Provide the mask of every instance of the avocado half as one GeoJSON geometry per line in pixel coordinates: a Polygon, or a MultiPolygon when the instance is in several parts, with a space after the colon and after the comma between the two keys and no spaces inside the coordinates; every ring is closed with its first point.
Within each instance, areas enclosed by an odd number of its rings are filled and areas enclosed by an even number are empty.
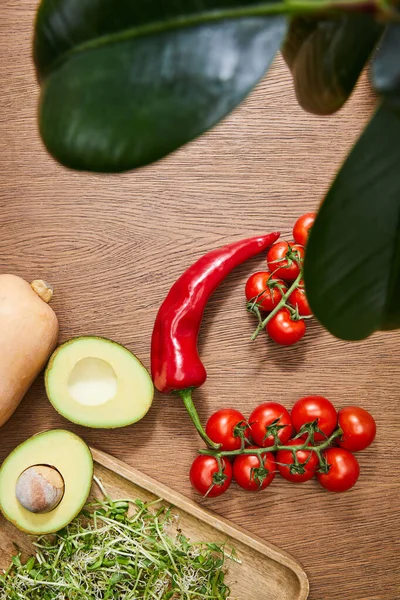
{"type": "Polygon", "coordinates": [[[52,533],[62,529],[78,515],[86,502],[90,492],[93,474],[93,459],[89,448],[76,434],[63,430],[51,430],[36,435],[19,445],[4,461],[0,470],[0,508],[5,517],[22,531],[36,535],[52,533]],[[47,512],[35,513],[21,505],[21,496],[34,506],[37,502],[41,503],[49,490],[49,483],[40,473],[45,470],[54,470],[55,480],[62,479],[62,492],[56,506],[47,512]],[[29,473],[33,471],[35,475],[29,479],[29,473]]]}
{"type": "Polygon", "coordinates": [[[120,344],[101,337],[81,337],[72,339],[59,347],[50,358],[45,375],[45,382],[47,395],[54,408],[64,417],[74,423],[93,428],[114,428],[127,426],[142,419],[148,411],[152,403],[154,392],[154,387],[149,373],[136,356],[120,344]]]}

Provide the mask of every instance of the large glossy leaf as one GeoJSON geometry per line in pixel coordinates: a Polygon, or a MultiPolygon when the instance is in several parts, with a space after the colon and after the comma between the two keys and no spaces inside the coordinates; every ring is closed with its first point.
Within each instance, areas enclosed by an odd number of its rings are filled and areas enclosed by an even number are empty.
{"type": "Polygon", "coordinates": [[[258,3],[235,0],[77,0],[43,0],[37,18],[35,41],[35,59],[38,76],[42,86],[39,115],[40,133],[50,153],[62,163],[72,168],[99,171],[123,171],[155,161],[214,125],[240,103],[267,70],[281,44],[286,32],[285,17],[245,17],[238,19],[224,19],[231,9],[258,3]]]}
{"type": "Polygon", "coordinates": [[[311,233],[305,260],[305,281],[308,299],[315,314],[325,327],[338,337],[349,340],[363,339],[378,329],[400,328],[400,116],[387,104],[383,103],[358,141],[338,175],[321,207],[311,233]]]}
{"type": "Polygon", "coordinates": [[[396,110],[400,110],[400,25],[389,25],[386,30],[378,51],[374,60],[372,68],[372,78],[373,84],[377,92],[385,96],[387,102],[396,110]]]}
{"type": "Polygon", "coordinates": [[[383,30],[383,26],[377,22],[373,16],[368,14],[353,14],[342,16],[334,20],[321,20],[314,22],[308,19],[297,18],[292,21],[285,47],[285,54],[293,76],[297,98],[302,107],[309,112],[321,115],[330,114],[341,108],[350,95],[366,63],[374,50],[383,30]]]}
{"type": "Polygon", "coordinates": [[[283,56],[290,69],[292,69],[299,52],[307,38],[318,28],[319,21],[314,18],[296,16],[290,20],[288,32],[284,43],[281,50],[283,56]]]}

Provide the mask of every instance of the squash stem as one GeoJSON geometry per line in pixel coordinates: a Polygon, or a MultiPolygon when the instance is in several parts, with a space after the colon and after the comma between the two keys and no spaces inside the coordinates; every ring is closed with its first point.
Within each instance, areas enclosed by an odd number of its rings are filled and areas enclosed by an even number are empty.
{"type": "Polygon", "coordinates": [[[33,291],[46,303],[50,302],[54,294],[54,290],[52,286],[43,280],[35,280],[30,284],[33,291]]]}

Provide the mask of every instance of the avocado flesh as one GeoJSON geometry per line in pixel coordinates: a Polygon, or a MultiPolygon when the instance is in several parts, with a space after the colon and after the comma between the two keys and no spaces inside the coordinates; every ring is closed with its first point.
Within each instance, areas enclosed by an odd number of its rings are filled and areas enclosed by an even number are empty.
{"type": "Polygon", "coordinates": [[[115,428],[129,425],[142,419],[148,411],[152,403],[154,391],[153,383],[148,372],[135,355],[122,346],[108,339],[96,337],[82,337],[73,339],[60,346],[53,354],[46,369],[45,380],[47,396],[54,407],[62,416],[74,423],[93,428],[115,428]]]}
{"type": "Polygon", "coordinates": [[[36,535],[56,532],[68,524],[79,514],[87,499],[91,488],[93,473],[93,461],[91,453],[87,445],[77,436],[70,432],[62,430],[51,430],[32,437],[21,444],[6,458],[0,470],[0,507],[5,517],[21,530],[36,535]],[[18,478],[25,470],[34,465],[49,465],[58,470],[64,481],[65,488],[64,495],[60,503],[50,512],[43,514],[32,513],[25,509],[17,500],[15,491],[18,478]]]}

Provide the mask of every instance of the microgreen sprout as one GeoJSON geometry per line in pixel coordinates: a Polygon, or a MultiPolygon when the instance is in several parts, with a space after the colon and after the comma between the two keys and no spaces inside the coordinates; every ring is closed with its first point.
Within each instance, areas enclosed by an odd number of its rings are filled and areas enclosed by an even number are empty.
{"type": "Polygon", "coordinates": [[[11,565],[0,577],[0,600],[111,600],[116,598],[123,600],[225,600],[229,597],[229,589],[225,582],[225,557],[236,560],[234,554],[227,551],[223,544],[192,542],[181,532],[172,509],[165,506],[158,500],[147,503],[137,499],[111,500],[98,480],[106,498],[89,503],[80,516],[69,525],[52,536],[41,536],[35,541],[36,555],[23,562],[20,554],[13,557],[11,565]]]}

